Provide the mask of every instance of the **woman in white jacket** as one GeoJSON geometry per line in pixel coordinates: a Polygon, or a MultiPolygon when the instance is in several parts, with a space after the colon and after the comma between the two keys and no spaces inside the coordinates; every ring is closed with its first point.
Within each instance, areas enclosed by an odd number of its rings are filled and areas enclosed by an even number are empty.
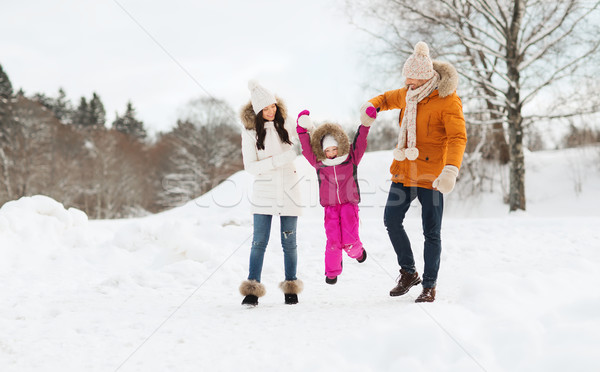
{"type": "Polygon", "coordinates": [[[285,280],[279,284],[283,292],[286,304],[296,304],[304,283],[296,278],[297,261],[296,234],[297,218],[301,212],[301,204],[297,173],[293,162],[297,156],[291,141],[291,133],[296,133],[285,122],[287,114],[285,105],[269,91],[254,81],[250,81],[248,86],[251,92],[251,101],[241,109],[241,119],[245,129],[242,134],[242,148],[244,168],[255,177],[251,201],[254,220],[254,234],[251,248],[248,279],[241,283],[240,292],[244,297],[242,304],[256,306],[259,298],[266,293],[265,288],[261,281],[261,275],[265,251],[270,235],[272,216],[280,216],[281,242],[284,253],[285,280]]]}

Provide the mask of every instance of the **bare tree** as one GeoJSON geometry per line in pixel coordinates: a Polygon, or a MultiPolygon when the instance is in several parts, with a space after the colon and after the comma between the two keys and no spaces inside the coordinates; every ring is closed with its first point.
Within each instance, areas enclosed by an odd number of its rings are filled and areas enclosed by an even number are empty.
{"type": "Polygon", "coordinates": [[[11,160],[6,150],[10,145],[12,135],[11,134],[15,126],[13,111],[12,107],[15,100],[12,84],[8,76],[0,63],[0,166],[1,172],[0,181],[2,185],[0,192],[0,196],[3,200],[12,198],[12,189],[10,176],[11,160]]]}
{"type": "Polygon", "coordinates": [[[19,197],[36,194],[43,189],[49,176],[50,153],[47,151],[51,144],[55,126],[59,124],[58,120],[40,104],[19,95],[13,107],[14,123],[10,131],[10,146],[6,148],[6,152],[11,160],[11,165],[9,170],[12,183],[11,197],[19,197]]]}
{"type": "Polygon", "coordinates": [[[213,188],[232,174],[242,168],[240,131],[236,123],[237,119],[233,110],[224,101],[204,97],[190,101],[180,112],[177,126],[162,139],[169,144],[170,151],[168,171],[163,177],[163,191],[160,196],[165,206],[175,206],[190,200],[213,188]]]}
{"type": "Polygon", "coordinates": [[[31,195],[40,194],[48,195],[62,202],[67,206],[78,206],[76,201],[79,190],[78,184],[82,181],[79,163],[84,152],[82,136],[71,126],[62,124],[52,111],[37,100],[33,100],[18,94],[11,106],[11,112],[12,122],[5,132],[5,140],[2,144],[2,158],[4,187],[0,195],[0,202],[31,195]]]}
{"type": "Polygon", "coordinates": [[[144,145],[132,137],[113,129],[95,128],[88,131],[86,137],[88,154],[81,161],[84,180],[80,183],[81,191],[81,196],[78,202],[89,215],[94,218],[121,218],[141,214],[146,210],[145,206],[152,204],[151,196],[152,184],[152,173],[146,171],[148,167],[145,161],[144,145]]]}
{"type": "Polygon", "coordinates": [[[203,173],[203,168],[196,143],[199,141],[199,133],[196,127],[191,123],[184,121],[179,121],[171,133],[166,135],[161,139],[168,145],[168,165],[165,173],[162,178],[162,184],[163,188],[160,193],[161,204],[165,207],[171,207],[178,206],[202,194],[202,185],[209,181],[208,176],[203,173]]]}
{"type": "Polygon", "coordinates": [[[491,128],[478,132],[483,140],[474,145],[481,152],[491,141],[499,151],[498,159],[502,161],[502,141],[506,142],[503,127],[508,128],[508,147],[510,163],[509,211],[526,210],[525,189],[525,166],[523,146],[525,129],[537,120],[550,120],[598,112],[598,96],[584,96],[585,92],[579,87],[590,81],[590,61],[598,55],[600,43],[599,1],[569,0],[552,2],[541,0],[493,0],[430,0],[417,2],[412,0],[364,1],[347,0],[348,9],[357,24],[370,24],[362,27],[379,41],[397,61],[404,61],[418,39],[426,40],[438,57],[446,59],[457,65],[457,69],[467,82],[465,94],[461,94],[465,103],[465,113],[470,124],[480,124],[491,128]],[[560,106],[547,104],[540,93],[549,91],[559,86],[560,101],[569,103],[560,106]]]}
{"type": "Polygon", "coordinates": [[[44,165],[48,168],[47,177],[44,187],[36,192],[50,196],[64,204],[67,207],[83,208],[77,202],[80,196],[83,192],[82,187],[86,182],[83,173],[87,151],[84,145],[85,143],[84,138],[80,132],[76,130],[75,126],[59,123],[52,126],[52,142],[44,149],[48,154],[48,163],[44,165]]]}
{"type": "Polygon", "coordinates": [[[564,148],[580,147],[582,146],[600,143],[600,130],[591,128],[589,125],[585,125],[581,128],[577,126],[571,121],[569,126],[569,130],[563,139],[562,144],[564,148]]]}
{"type": "Polygon", "coordinates": [[[213,98],[202,97],[190,101],[181,111],[180,115],[181,120],[192,124],[197,133],[194,145],[197,155],[203,167],[202,171],[205,180],[201,186],[204,192],[216,186],[234,172],[242,168],[241,157],[240,132],[237,123],[237,115],[224,101],[213,98]]]}

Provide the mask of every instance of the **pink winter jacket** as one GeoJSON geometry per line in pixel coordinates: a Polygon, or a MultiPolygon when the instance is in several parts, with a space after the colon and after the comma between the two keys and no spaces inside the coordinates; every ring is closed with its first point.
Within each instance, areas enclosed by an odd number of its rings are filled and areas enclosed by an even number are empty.
{"type": "Polygon", "coordinates": [[[352,144],[349,143],[348,137],[340,126],[336,124],[322,124],[311,135],[302,127],[298,126],[297,130],[302,148],[302,153],[312,166],[316,169],[319,183],[320,204],[324,207],[349,203],[356,204],[360,203],[360,193],[357,176],[357,167],[365,152],[367,145],[367,136],[370,128],[362,125],[359,126],[352,144]],[[321,144],[323,137],[328,134],[334,135],[338,143],[338,156],[335,160],[347,154],[347,158],[340,165],[324,165],[325,156],[321,144]]]}

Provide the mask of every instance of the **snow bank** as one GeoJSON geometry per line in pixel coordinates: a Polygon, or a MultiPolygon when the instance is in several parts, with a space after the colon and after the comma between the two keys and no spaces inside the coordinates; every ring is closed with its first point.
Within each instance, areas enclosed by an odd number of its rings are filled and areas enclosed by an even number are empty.
{"type": "Polygon", "coordinates": [[[56,238],[57,233],[78,231],[78,229],[86,226],[88,220],[86,214],[79,210],[73,208],[65,209],[63,205],[50,198],[45,196],[38,195],[30,197],[24,197],[18,200],[5,203],[0,210],[0,232],[5,233],[11,233],[17,236],[25,236],[34,239],[39,239],[40,235],[46,238],[56,238]]]}
{"type": "MultiPolygon", "coordinates": [[[[528,212],[509,215],[500,194],[486,195],[478,201],[447,198],[448,213],[444,221],[442,262],[436,303],[420,305],[413,302],[420,289],[395,299],[387,295],[398,273],[397,261],[381,220],[389,186],[389,152],[367,153],[358,171],[363,199],[361,206],[361,237],[370,255],[364,264],[345,258],[344,271],[335,286],[325,285],[323,275],[324,234],[321,208],[316,197],[315,171],[300,157],[296,161],[307,205],[298,225],[298,276],[306,283],[298,305],[286,306],[277,285],[283,278],[283,256],[279,240],[279,221],[275,218],[265,258],[262,281],[268,290],[256,309],[240,307],[239,283],[246,278],[252,230],[249,199],[251,177],[242,171],[197,200],[170,211],[138,219],[90,222],[82,211],[66,208],[48,197],[34,196],[7,203],[0,210],[0,320],[0,370],[5,371],[59,370],[64,371],[162,371],[166,370],[345,371],[482,371],[526,370],[531,371],[591,370],[598,364],[596,335],[600,333],[600,298],[592,288],[600,279],[600,221],[599,174],[583,159],[590,172],[579,172],[579,194],[572,193],[574,178],[565,176],[577,158],[577,152],[528,154],[528,212]]],[[[404,224],[412,243],[419,270],[423,269],[420,207],[415,202],[404,224]]]]}
{"type": "Polygon", "coordinates": [[[73,264],[73,255],[70,253],[80,247],[84,247],[89,244],[86,238],[86,233],[88,226],[87,216],[82,211],[71,208],[67,210],[59,203],[50,198],[43,196],[32,196],[5,203],[0,210],[0,273],[8,275],[26,270],[44,269],[53,267],[58,271],[73,264]]]}

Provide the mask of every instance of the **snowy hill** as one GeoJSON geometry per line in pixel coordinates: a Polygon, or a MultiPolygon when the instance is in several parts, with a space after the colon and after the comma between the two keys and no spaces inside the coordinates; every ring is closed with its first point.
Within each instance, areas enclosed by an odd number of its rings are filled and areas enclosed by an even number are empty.
{"type": "MultiPolygon", "coordinates": [[[[325,239],[314,171],[301,156],[296,161],[302,180],[306,209],[298,224],[299,276],[306,284],[297,306],[285,305],[277,285],[283,278],[283,259],[275,222],[265,260],[262,280],[268,291],[257,308],[242,308],[238,286],[246,276],[252,231],[248,192],[251,176],[241,171],[209,193],[185,206],[141,219],[91,222],[80,210],[65,210],[61,204],[42,195],[6,203],[0,210],[0,326],[0,371],[463,371],[540,371],[593,370],[600,365],[598,354],[600,327],[600,296],[593,285],[600,282],[600,195],[599,149],[586,149],[526,154],[528,212],[509,215],[499,192],[461,200],[458,191],[447,199],[443,231],[443,251],[436,303],[414,304],[419,288],[397,299],[388,296],[399,270],[381,218],[389,185],[388,169],[391,155],[387,152],[367,153],[359,168],[363,201],[361,205],[361,236],[370,257],[362,265],[345,257],[344,271],[335,287],[325,284],[323,274],[323,250],[325,239]]],[[[418,268],[422,271],[422,237],[418,202],[410,211],[406,226],[414,247],[418,268]]]]}

